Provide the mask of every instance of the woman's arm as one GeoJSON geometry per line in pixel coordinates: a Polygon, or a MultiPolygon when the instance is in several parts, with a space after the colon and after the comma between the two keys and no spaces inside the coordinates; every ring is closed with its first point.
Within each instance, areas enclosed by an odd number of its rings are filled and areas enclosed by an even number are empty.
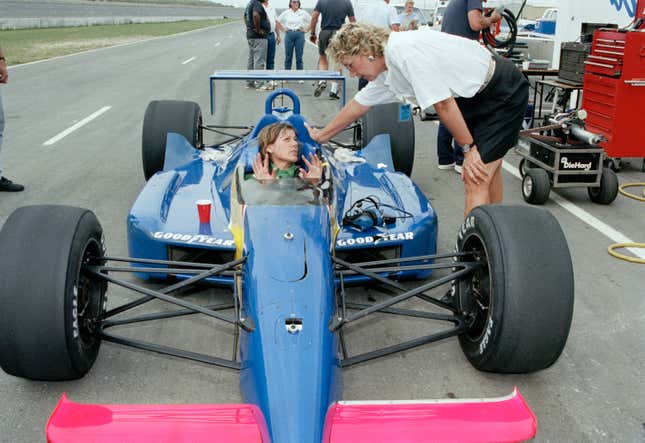
{"type": "Polygon", "coordinates": [[[362,105],[353,99],[336,115],[336,117],[322,129],[313,128],[307,124],[307,128],[312,139],[320,143],[324,143],[326,142],[362,116],[367,113],[370,107],[362,105]]]}
{"type": "MultiPolygon", "coordinates": [[[[461,112],[454,98],[450,97],[435,104],[434,107],[441,121],[449,130],[457,144],[461,146],[468,144],[474,143],[474,139],[468,128],[461,112]]],[[[488,172],[475,145],[469,152],[464,154],[463,175],[463,179],[479,184],[487,177],[488,172]]]]}

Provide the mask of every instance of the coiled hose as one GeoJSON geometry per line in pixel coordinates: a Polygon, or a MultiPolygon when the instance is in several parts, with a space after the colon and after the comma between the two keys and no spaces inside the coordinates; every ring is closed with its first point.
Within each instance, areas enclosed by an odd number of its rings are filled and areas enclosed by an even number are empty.
{"type": "MultiPolygon", "coordinates": [[[[509,31],[508,36],[503,39],[499,39],[487,28],[482,31],[482,37],[485,45],[493,49],[507,49],[507,54],[511,53],[516,41],[518,30],[517,19],[511,10],[505,8],[500,13],[502,21],[506,21],[509,31]]],[[[488,11],[486,16],[492,15],[492,11],[488,11]]]]}
{"type": "MultiPolygon", "coordinates": [[[[616,251],[616,249],[630,248],[641,249],[645,249],[645,243],[618,243],[608,246],[608,253],[614,257],[623,260],[633,263],[645,264],[645,259],[637,258],[625,255],[616,251]]],[[[643,191],[641,196],[628,192],[624,189],[635,187],[645,187],[645,182],[640,183],[628,183],[624,184],[619,187],[619,192],[627,197],[638,201],[645,202],[645,189],[643,191]]]]}

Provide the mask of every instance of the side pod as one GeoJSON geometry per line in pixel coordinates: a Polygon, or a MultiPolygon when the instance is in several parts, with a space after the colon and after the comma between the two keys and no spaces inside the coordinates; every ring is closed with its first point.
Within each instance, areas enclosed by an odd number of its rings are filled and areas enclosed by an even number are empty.
{"type": "Polygon", "coordinates": [[[506,397],[487,399],[465,400],[412,400],[408,401],[340,402],[334,403],[329,409],[326,419],[323,443],[372,443],[376,441],[380,443],[463,442],[511,442],[528,440],[535,436],[537,428],[536,418],[518,391],[514,389],[513,393],[506,397]]]}
{"type": "Polygon", "coordinates": [[[48,443],[79,443],[83,442],[104,443],[113,442],[128,443],[213,442],[215,435],[218,441],[248,443],[270,442],[263,414],[257,406],[246,404],[165,405],[106,405],[80,404],[68,400],[64,393],[46,425],[46,437],[48,443]]]}

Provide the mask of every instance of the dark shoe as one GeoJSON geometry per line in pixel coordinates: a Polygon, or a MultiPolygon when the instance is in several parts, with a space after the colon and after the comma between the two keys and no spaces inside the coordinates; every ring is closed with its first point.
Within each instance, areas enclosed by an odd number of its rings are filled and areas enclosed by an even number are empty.
{"type": "Polygon", "coordinates": [[[317,97],[319,97],[324,89],[326,88],[327,84],[325,80],[320,80],[322,81],[319,81],[315,88],[314,92],[314,96],[317,97]]]}
{"type": "Polygon", "coordinates": [[[24,186],[19,184],[14,183],[10,180],[4,177],[0,178],[0,192],[19,192],[24,190],[24,186]]]}

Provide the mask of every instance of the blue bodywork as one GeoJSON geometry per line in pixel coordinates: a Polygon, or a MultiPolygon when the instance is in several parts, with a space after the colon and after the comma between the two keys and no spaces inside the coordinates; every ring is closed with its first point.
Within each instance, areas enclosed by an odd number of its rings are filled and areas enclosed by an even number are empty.
{"type": "MultiPolygon", "coordinates": [[[[135,202],[128,217],[128,241],[131,257],[149,259],[198,261],[202,252],[205,262],[225,262],[241,256],[246,257],[239,280],[227,275],[208,278],[214,284],[238,285],[243,311],[256,327],[250,331],[242,330],[240,339],[241,389],[245,402],[257,404],[263,411],[273,442],[321,442],[326,411],[330,405],[341,398],[340,354],[337,334],[328,328],[336,309],[336,285],[331,258],[334,253],[351,262],[353,253],[388,251],[396,257],[418,256],[436,253],[437,220],[433,209],[424,195],[408,177],[393,170],[388,134],[377,136],[350,161],[337,158],[332,151],[313,142],[304,127],[305,119],[296,112],[272,112],[271,104],[276,95],[287,94],[297,105],[297,97],[289,90],[278,90],[267,98],[267,111],[249,135],[235,144],[195,150],[182,135],[168,133],[164,169],[151,177],[135,202]],[[302,192],[300,179],[281,180],[273,188],[265,190],[253,179],[244,180],[258,151],[256,136],[261,127],[283,119],[295,127],[304,152],[318,152],[329,167],[332,187],[322,195],[310,187],[302,192]],[[357,199],[375,195],[381,202],[406,211],[411,217],[397,219],[389,225],[360,230],[343,225],[343,216],[357,199]],[[201,199],[212,200],[211,223],[200,225],[195,202],[201,199]],[[267,192],[259,198],[254,198],[255,192],[267,192]]],[[[399,278],[426,278],[431,271],[406,271],[393,276],[399,278]]],[[[142,278],[165,278],[166,274],[139,273],[142,278]]],[[[365,277],[349,276],[345,280],[359,282],[365,277]]]]}

